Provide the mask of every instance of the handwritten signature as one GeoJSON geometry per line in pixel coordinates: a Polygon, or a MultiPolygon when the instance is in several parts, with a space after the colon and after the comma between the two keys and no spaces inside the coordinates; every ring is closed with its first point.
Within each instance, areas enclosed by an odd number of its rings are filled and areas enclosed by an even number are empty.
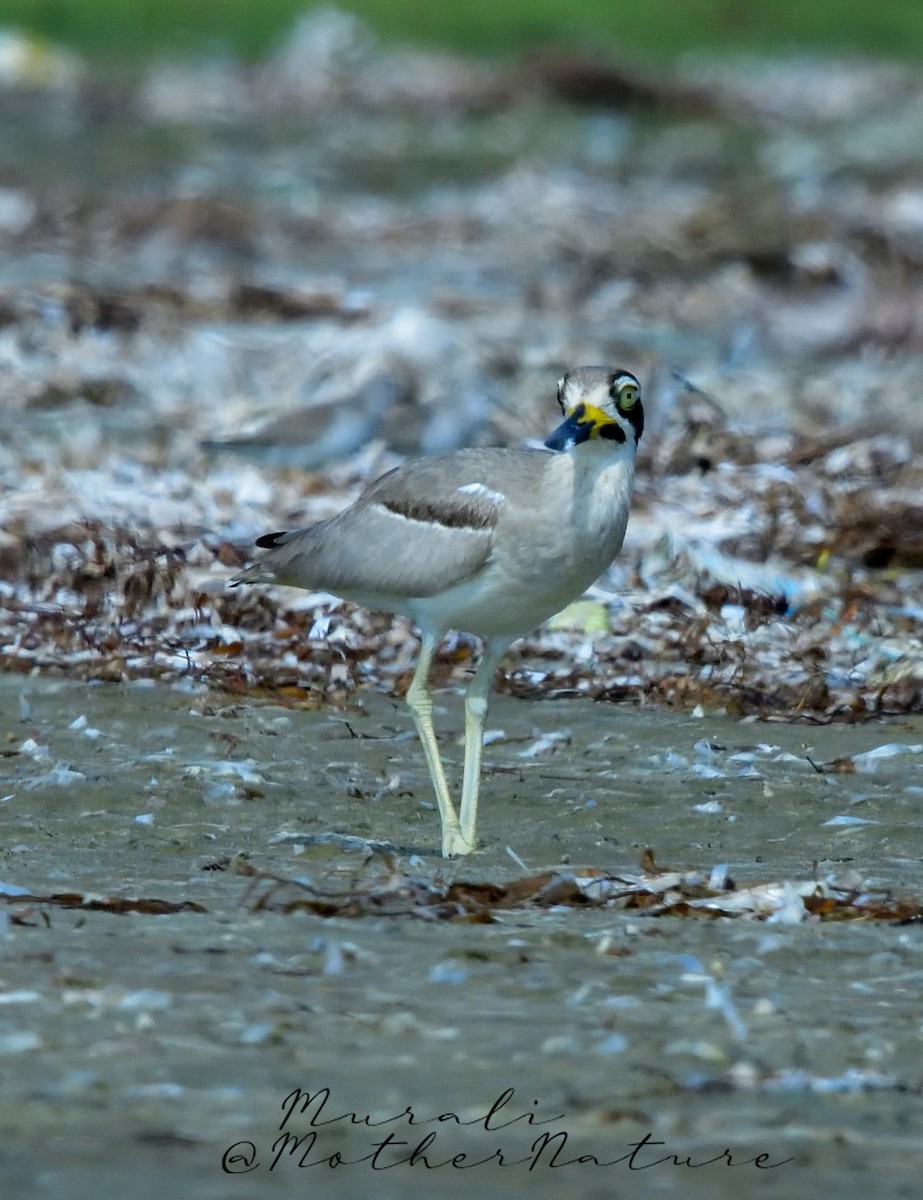
{"type": "Polygon", "coordinates": [[[748,1158],[735,1156],[728,1148],[701,1158],[657,1151],[667,1145],[649,1133],[633,1142],[625,1143],[628,1151],[611,1158],[589,1153],[567,1157],[568,1131],[560,1128],[539,1133],[526,1150],[514,1157],[500,1145],[480,1157],[467,1151],[450,1152],[438,1143],[448,1143],[450,1137],[441,1130],[431,1129],[416,1140],[398,1135],[408,1129],[430,1125],[476,1129],[489,1134],[515,1126],[536,1128],[561,1122],[565,1114],[539,1118],[537,1112],[527,1110],[512,1116],[515,1087],[506,1088],[482,1115],[467,1118],[450,1111],[420,1118],[409,1104],[401,1112],[380,1118],[355,1112],[327,1113],[331,1090],[325,1087],[313,1092],[295,1088],[282,1102],[283,1117],[276,1137],[264,1152],[249,1140],[235,1142],[224,1151],[220,1165],[226,1174],[245,1174],[262,1168],[273,1171],[282,1164],[292,1164],[300,1169],[318,1166],[333,1168],[364,1165],[375,1172],[404,1167],[471,1169],[489,1164],[500,1167],[525,1166],[528,1171],[578,1166],[621,1167],[636,1172],[661,1167],[683,1167],[693,1169],[714,1166],[773,1169],[794,1161],[792,1157],[773,1161],[769,1151],[748,1158]],[[362,1148],[368,1151],[351,1158],[340,1149],[325,1153],[320,1141],[324,1128],[340,1124],[375,1129],[391,1124],[402,1126],[362,1148]],[[307,1118],[308,1129],[299,1135],[288,1128],[291,1120],[307,1118]]]}

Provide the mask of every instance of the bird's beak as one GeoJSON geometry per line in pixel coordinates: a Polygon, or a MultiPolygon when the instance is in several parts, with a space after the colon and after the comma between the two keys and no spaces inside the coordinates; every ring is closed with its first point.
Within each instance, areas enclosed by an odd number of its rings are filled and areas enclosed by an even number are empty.
{"type": "Polygon", "coordinates": [[[555,451],[566,451],[590,438],[594,427],[594,422],[592,418],[587,412],[584,405],[578,405],[554,431],[545,440],[544,444],[546,448],[555,451]]]}

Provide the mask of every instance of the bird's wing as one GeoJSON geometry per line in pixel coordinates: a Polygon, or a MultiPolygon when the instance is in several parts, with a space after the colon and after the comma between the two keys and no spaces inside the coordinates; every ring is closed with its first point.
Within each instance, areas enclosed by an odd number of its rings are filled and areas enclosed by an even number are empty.
{"type": "Polygon", "coordinates": [[[267,536],[259,541],[270,552],[239,578],[241,582],[268,581],[326,591],[345,596],[428,597],[474,575],[490,559],[494,531],[506,500],[502,489],[504,476],[510,469],[509,451],[472,450],[406,463],[376,480],[351,507],[327,521],[307,529],[267,536]]]}

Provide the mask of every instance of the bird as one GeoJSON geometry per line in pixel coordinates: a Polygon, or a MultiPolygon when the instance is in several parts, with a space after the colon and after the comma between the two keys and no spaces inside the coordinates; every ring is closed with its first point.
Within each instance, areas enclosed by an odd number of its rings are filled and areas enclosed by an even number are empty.
{"type": "Polygon", "coordinates": [[[622,546],[628,521],[637,447],[645,427],[640,383],[627,369],[593,366],[570,369],[558,382],[557,399],[564,419],[540,446],[464,448],[442,455],[407,460],[371,483],[349,507],[316,525],[259,536],[255,545],[268,552],[230,581],[233,585],[265,583],[329,592],[371,610],[404,614],[415,623],[421,634],[421,653],[405,698],[422,745],[440,813],[442,855],[447,858],[468,855],[476,848],[476,827],[484,727],[491,684],[508,647],[583,593],[608,567],[622,546]],[[433,658],[443,637],[451,630],[475,634],[485,642],[482,657],[465,693],[464,766],[459,810],[452,802],[433,727],[432,701],[426,684],[433,658]]]}

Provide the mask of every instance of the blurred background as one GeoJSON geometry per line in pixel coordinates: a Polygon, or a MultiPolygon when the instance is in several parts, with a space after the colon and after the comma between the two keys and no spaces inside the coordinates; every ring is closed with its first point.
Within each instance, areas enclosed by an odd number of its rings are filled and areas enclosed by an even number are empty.
{"type": "MultiPolygon", "coordinates": [[[[693,0],[678,6],[668,0],[512,0],[502,5],[475,0],[450,6],[419,0],[356,0],[347,7],[384,39],[427,44],[460,53],[516,54],[531,44],[563,44],[639,54],[650,60],[667,61],[694,48],[714,52],[806,52],[913,57],[920,54],[923,37],[923,16],[916,5],[903,0],[883,0],[873,5],[861,0],[821,0],[808,6],[791,0],[693,0]]],[[[302,0],[82,0],[78,5],[61,0],[4,0],[0,13],[7,24],[97,57],[130,55],[142,60],[152,54],[217,53],[249,58],[269,54],[308,7],[302,0]]]]}
{"type": "MultiPolygon", "coordinates": [[[[39,665],[91,677],[192,674],[218,686],[278,686],[277,641],[264,640],[274,620],[303,646],[306,620],[281,601],[223,594],[223,579],[246,559],[259,531],[326,517],[401,456],[542,436],[554,421],[554,384],[564,369],[587,362],[622,364],[643,379],[648,420],[629,542],[589,615],[575,616],[574,636],[603,633],[608,682],[587,669],[580,686],[693,704],[716,685],[722,701],[758,711],[871,711],[883,692],[899,711],[920,703],[918,574],[923,565],[920,378],[923,341],[923,8],[897,0],[804,4],[789,0],[585,0],[444,5],[363,0],[345,9],[287,1],[8,0],[0,4],[0,551],[4,667],[21,672],[39,665]],[[809,655],[779,625],[776,642],[757,631],[782,614],[815,646],[809,655]],[[746,664],[701,648],[714,631],[746,664]],[[648,643],[632,640],[651,612],[648,643]]],[[[346,685],[379,675],[387,628],[335,609],[347,649],[346,685]]],[[[298,652],[286,683],[305,695],[329,688],[324,665],[298,652]]]]}

